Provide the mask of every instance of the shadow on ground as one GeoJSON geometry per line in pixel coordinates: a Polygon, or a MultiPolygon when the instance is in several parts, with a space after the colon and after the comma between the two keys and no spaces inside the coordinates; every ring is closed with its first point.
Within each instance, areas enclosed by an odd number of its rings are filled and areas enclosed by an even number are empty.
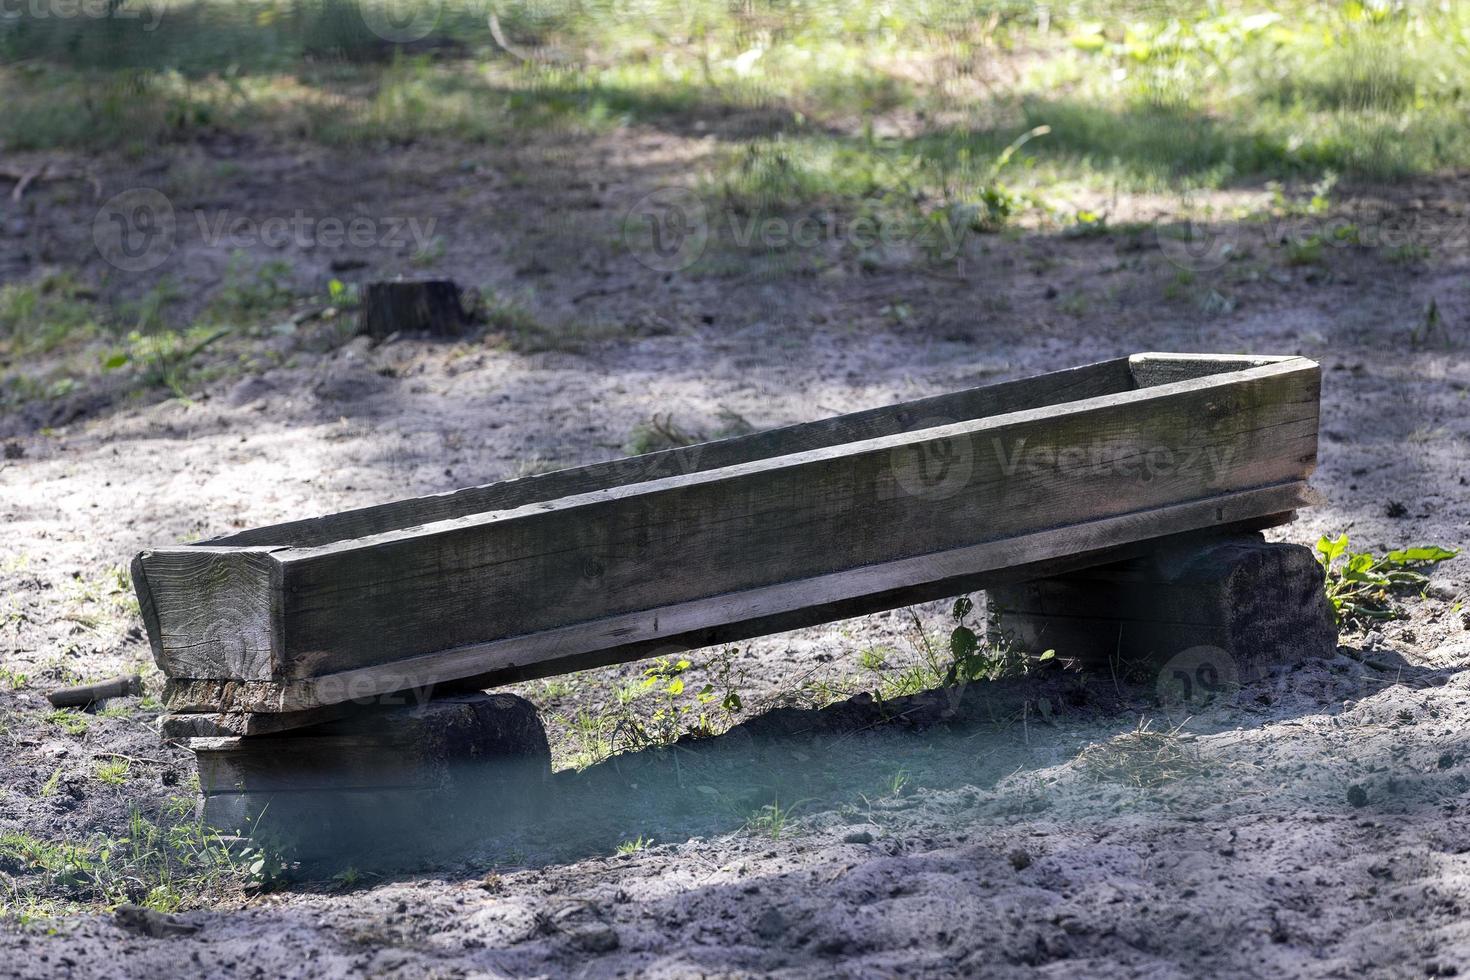
{"type": "MultiPolygon", "coordinates": [[[[1136,670],[1134,679],[1059,669],[884,701],[863,694],[821,709],[775,708],[718,735],[620,754],[580,771],[565,770],[534,786],[522,770],[500,772],[479,763],[456,779],[456,788],[422,810],[310,843],[300,856],[302,877],[312,878],[342,866],[383,871],[489,865],[544,868],[637,849],[655,842],[681,842],[736,834],[779,840],[790,821],[821,814],[855,826],[855,840],[886,812],[905,809],[915,794],[950,793],[969,805],[1003,782],[1074,763],[1099,764],[1096,747],[1147,729],[1149,752],[1190,754],[1165,742],[1183,732],[1185,739],[1310,715],[1332,715],[1388,686],[1438,687],[1457,671],[1413,665],[1389,649],[1366,651],[1344,647],[1336,659],[1277,668],[1216,704],[1161,705],[1152,675],[1136,670]]],[[[1110,778],[1143,787],[1158,775],[1159,756],[1124,754],[1108,762],[1110,778]]],[[[1035,790],[1009,793],[1000,816],[1042,813],[1052,805],[1039,781],[1035,790]]]]}

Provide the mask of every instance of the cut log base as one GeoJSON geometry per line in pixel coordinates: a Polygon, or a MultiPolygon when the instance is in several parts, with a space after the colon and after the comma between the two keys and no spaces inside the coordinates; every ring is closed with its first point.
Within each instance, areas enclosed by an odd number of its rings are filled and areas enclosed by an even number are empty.
{"type": "Polygon", "coordinates": [[[461,845],[484,833],[514,826],[530,817],[550,769],[550,753],[544,730],[533,704],[512,695],[479,693],[432,700],[425,705],[361,711],[354,717],[282,734],[255,737],[195,738],[188,741],[198,760],[204,823],[218,831],[274,847],[292,859],[310,862],[348,860],[358,868],[390,866],[461,845]]]}
{"type": "Polygon", "coordinates": [[[1054,649],[1057,656],[1094,668],[1145,673],[1159,677],[1161,697],[1197,701],[1200,687],[1220,690],[1258,678],[1271,667],[1335,654],[1337,634],[1332,610],[1323,590],[1323,571],[1308,547],[1264,541],[1258,534],[1200,538],[1157,551],[1144,557],[988,591],[991,642],[1010,642],[1029,654],[1054,649]]]}

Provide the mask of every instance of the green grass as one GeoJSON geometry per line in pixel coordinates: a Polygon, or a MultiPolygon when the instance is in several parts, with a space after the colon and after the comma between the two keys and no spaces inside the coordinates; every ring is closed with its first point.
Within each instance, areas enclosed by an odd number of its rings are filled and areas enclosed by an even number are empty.
{"type": "Polygon", "coordinates": [[[73,709],[58,709],[50,712],[45,716],[44,720],[70,735],[83,735],[89,730],[90,718],[85,714],[73,709]]]}
{"type": "MultiPolygon", "coordinates": [[[[367,27],[385,1],[330,0],[168,0],[159,18],[132,2],[140,18],[13,18],[0,31],[0,83],[6,93],[0,140],[11,151],[69,150],[142,156],[224,131],[371,150],[424,141],[521,147],[549,154],[634,125],[684,139],[678,174],[701,192],[714,220],[712,245],[691,271],[694,275],[807,274],[847,259],[874,268],[881,258],[850,231],[863,220],[898,234],[917,258],[952,258],[954,237],[1031,221],[1073,236],[1115,233],[1106,214],[1083,214],[1066,201],[1077,192],[1184,194],[1286,181],[1297,187],[1333,178],[1398,179],[1470,168],[1469,5],[1284,0],[1109,4],[1088,0],[1042,8],[1015,0],[857,0],[845,4],[652,0],[634,5],[496,3],[498,38],[480,2],[421,0],[435,15],[431,32],[414,45],[390,45],[367,27]],[[817,250],[748,238],[759,218],[834,214],[845,230],[817,250]]],[[[109,347],[86,363],[7,371],[0,378],[0,408],[69,396],[111,369],[138,386],[184,397],[214,369],[195,363],[216,342],[249,340],[302,300],[279,262],[248,270],[237,260],[193,323],[170,322],[181,291],[165,279],[127,305],[101,312],[91,287],[64,273],[0,287],[0,357],[35,358],[81,337],[109,347]]],[[[480,310],[490,337],[517,351],[566,350],[627,333],[627,325],[542,321],[527,301],[486,291],[480,310]]],[[[170,171],[167,189],[182,201],[205,195],[233,164],[170,171]]],[[[434,239],[405,261],[424,268],[438,265],[448,244],[434,239]]],[[[533,155],[505,169],[512,184],[541,180],[533,155]]],[[[1288,264],[1320,264],[1321,247],[1299,243],[1284,254],[1288,264]]],[[[84,181],[46,181],[47,193],[83,200],[84,181]]],[[[1089,298],[1069,297],[1063,312],[1085,316],[1089,298]]],[[[1404,249],[1389,260],[1419,262],[1422,254],[1404,249]]],[[[617,232],[588,227],[593,240],[617,232]]]]}
{"type": "Polygon", "coordinates": [[[90,336],[98,331],[99,315],[93,303],[95,293],[69,273],[53,273],[27,283],[14,283],[0,286],[0,356],[8,354],[19,356],[49,353],[69,338],[90,336]]]}
{"type": "MultiPolygon", "coordinates": [[[[1131,188],[1218,186],[1262,176],[1314,176],[1326,169],[1378,177],[1431,172],[1470,163],[1470,135],[1461,124],[1470,96],[1462,82],[1470,57],[1470,11],[1461,5],[1270,0],[1262,3],[1068,4],[1042,19],[1033,4],[987,0],[952,5],[930,0],[802,5],[661,0],[635,5],[497,4],[502,36],[518,54],[506,54],[475,3],[445,3],[424,47],[396,49],[373,35],[346,0],[238,5],[209,1],[170,4],[152,33],[129,21],[36,19],[0,36],[11,104],[0,126],[0,139],[17,149],[63,146],[145,148],[212,128],[276,127],[330,142],[381,142],[437,136],[484,141],[531,130],[603,131],[634,123],[693,131],[695,121],[748,116],[769,135],[783,134],[780,158],[791,164],[772,189],[799,199],[913,188],[933,197],[974,192],[965,168],[982,171],[1016,136],[1041,124],[1052,127],[1016,178],[1023,189],[1101,178],[1131,188]],[[876,137],[874,122],[899,113],[919,123],[901,138],[876,137]]],[[[737,151],[719,170],[737,182],[753,179],[737,151]]]]}
{"type": "MultiPolygon", "coordinates": [[[[131,902],[166,912],[199,905],[233,887],[260,881],[270,865],[252,854],[236,853],[223,839],[196,822],[181,820],[161,824],[150,821],[136,810],[131,813],[126,834],[119,837],[97,835],[82,841],[47,839],[16,831],[0,833],[0,861],[20,866],[18,872],[0,877],[0,918],[22,923],[131,902]]],[[[179,798],[171,809],[178,815],[192,808],[190,800],[179,798]]]]}
{"type": "Polygon", "coordinates": [[[120,759],[97,763],[93,773],[99,781],[108,785],[119,786],[126,785],[132,767],[129,761],[120,759]]]}

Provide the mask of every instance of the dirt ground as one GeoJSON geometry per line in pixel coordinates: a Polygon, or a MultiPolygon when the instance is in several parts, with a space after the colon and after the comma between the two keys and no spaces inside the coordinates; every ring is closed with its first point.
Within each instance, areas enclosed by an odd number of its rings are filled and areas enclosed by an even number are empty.
{"type": "MultiPolygon", "coordinates": [[[[202,306],[236,264],[284,260],[297,293],[325,297],[328,283],[432,271],[516,300],[542,325],[533,344],[491,335],[464,342],[346,340],[327,318],[289,320],[246,358],[228,346],[181,398],[125,391],[126,372],[2,416],[0,664],[27,682],[0,686],[0,828],[58,840],[125,834],[132,808],[154,817],[192,792],[193,759],[155,734],[156,700],[124,702],[73,734],[48,719],[43,692],[64,682],[148,666],[147,642],[117,575],[139,548],[622,455],[639,426],[667,412],[689,433],[717,434],[736,417],[758,429],[1147,350],[1307,354],[1324,365],[1322,460],[1314,481],[1329,501],[1271,536],[1306,544],[1346,530],[1357,548],[1470,544],[1470,255],[1462,243],[1404,263],[1357,245],[1294,260],[1259,222],[1216,226],[1238,249],[1223,266],[1182,277],[1151,231],[1123,226],[1178,205],[1139,198],[1115,203],[1118,232],[1074,237],[1044,225],[967,239],[957,260],[933,268],[903,254],[857,262],[838,241],[691,276],[649,269],[618,244],[624,217],[646,192],[679,176],[714,137],[640,130],[577,147],[400,148],[369,155],[231,139],[101,168],[101,199],[137,186],[167,193],[180,217],[176,251],[149,275],[117,274],[91,242],[97,203],[86,186],[43,181],[7,210],[0,240],[0,280],[70,267],[119,304],[171,276],[183,311],[202,306]],[[208,244],[194,215],[288,216],[295,214],[433,219],[439,254],[425,265],[413,249],[208,244]],[[131,767],[120,786],[90,777],[98,761],[123,756],[131,767]],[[1431,300],[1439,334],[1420,337],[1431,300]]],[[[1470,623],[1464,610],[1470,559],[1444,564],[1423,596],[1403,598],[1407,618],[1345,635],[1338,658],[1276,672],[1188,719],[1169,716],[1148,684],[1075,676],[1007,681],[944,718],[921,696],[912,724],[878,726],[866,699],[816,709],[797,694],[816,677],[851,679],[866,648],[907,649],[914,635],[902,611],[741,644],[745,703],[776,706],[690,752],[651,749],[559,774],[543,824],[511,830],[424,868],[236,893],[179,914],[190,935],[148,939],[102,913],[0,927],[0,974],[11,976],[1099,976],[1453,976],[1470,968],[1470,623]],[[984,707],[1047,694],[1061,707],[1047,719],[984,707]]],[[[1339,191],[1360,227],[1404,212],[1464,222],[1464,182],[1339,191]]],[[[523,685],[565,752],[574,715],[595,710],[642,669],[632,664],[556,686],[523,685]]],[[[4,865],[0,881],[12,893],[28,870],[4,865]]]]}

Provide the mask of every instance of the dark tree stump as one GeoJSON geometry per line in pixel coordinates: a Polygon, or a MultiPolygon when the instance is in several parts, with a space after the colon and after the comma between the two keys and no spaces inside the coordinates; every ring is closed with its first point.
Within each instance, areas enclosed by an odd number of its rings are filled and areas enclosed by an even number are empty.
{"type": "Polygon", "coordinates": [[[198,761],[204,822],[218,830],[278,845],[300,860],[349,859],[361,866],[367,860],[389,864],[455,846],[527,816],[550,770],[550,752],[535,706],[514,695],[476,693],[435,699],[421,706],[364,708],[353,717],[279,735],[190,739],[198,761]]]}
{"type": "Polygon", "coordinates": [[[1180,656],[1207,664],[1207,674],[1234,682],[1252,680],[1270,666],[1335,655],[1337,636],[1334,616],[1323,590],[1323,571],[1308,547],[1266,542],[1257,534],[1213,538],[1174,546],[1137,559],[988,591],[993,642],[1008,639],[1030,654],[1054,648],[1058,657],[1106,668],[1133,665],[1156,670],[1180,656]]]}
{"type": "Polygon", "coordinates": [[[393,280],[365,284],[361,294],[357,333],[382,339],[396,332],[426,333],[435,337],[460,337],[471,323],[463,308],[460,288],[451,280],[393,280]]]}

